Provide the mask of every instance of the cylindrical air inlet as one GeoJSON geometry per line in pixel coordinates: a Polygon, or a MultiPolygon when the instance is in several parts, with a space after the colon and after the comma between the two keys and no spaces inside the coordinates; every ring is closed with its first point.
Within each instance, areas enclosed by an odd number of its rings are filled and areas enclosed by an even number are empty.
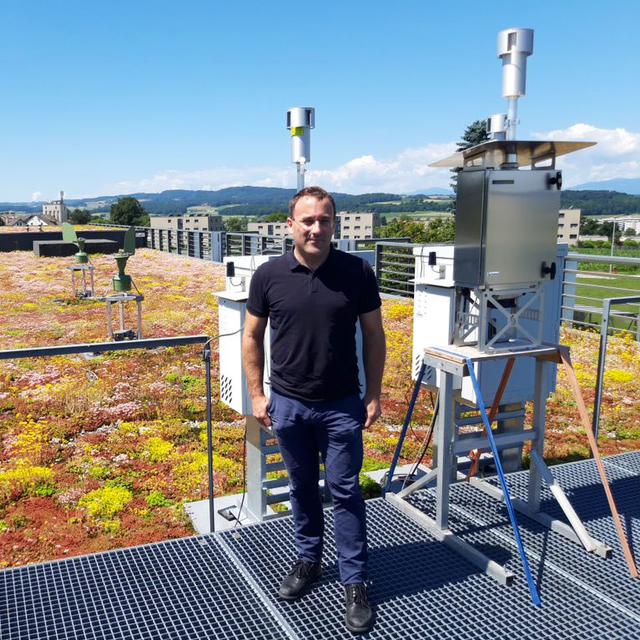
{"type": "Polygon", "coordinates": [[[508,98],[508,110],[506,126],[506,140],[516,140],[517,110],[517,99],[526,94],[526,65],[527,57],[533,53],[533,29],[526,29],[512,28],[499,32],[497,42],[497,55],[501,58],[503,66],[503,97],[508,98]]]}
{"type": "Polygon", "coordinates": [[[487,120],[486,131],[490,139],[495,140],[504,140],[505,138],[507,116],[503,113],[488,116],[487,120]]]}
{"type": "Polygon", "coordinates": [[[528,29],[511,28],[499,32],[497,42],[497,55],[502,59],[503,69],[503,97],[508,98],[520,97],[526,95],[526,65],[527,57],[533,53],[533,29],[528,29]]]}
{"type": "Polygon", "coordinates": [[[310,107],[303,107],[301,108],[292,108],[287,113],[287,129],[291,130],[292,142],[292,162],[304,165],[310,161],[310,130],[315,127],[315,109],[310,107]]]}

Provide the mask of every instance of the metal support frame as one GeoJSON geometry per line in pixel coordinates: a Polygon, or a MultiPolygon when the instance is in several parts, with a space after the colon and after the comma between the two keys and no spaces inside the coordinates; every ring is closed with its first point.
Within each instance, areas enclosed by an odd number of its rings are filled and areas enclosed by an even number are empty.
{"type": "Polygon", "coordinates": [[[87,264],[78,264],[67,267],[71,272],[72,291],[74,296],[81,298],[90,299],[95,298],[94,277],[94,273],[95,267],[91,263],[87,264]],[[76,283],[76,273],[81,272],[81,282],[82,286],[80,289],[76,283]],[[89,283],[87,283],[87,271],[89,274],[89,283]]]}
{"type": "Polygon", "coordinates": [[[138,340],[142,339],[142,302],[145,297],[139,294],[122,293],[105,297],[106,307],[107,324],[109,336],[114,340],[119,335],[124,337],[127,332],[125,328],[125,304],[131,301],[135,301],[136,305],[136,326],[135,335],[138,340]],[[113,305],[118,305],[119,325],[119,331],[114,333],[113,324],[113,305]]]}
{"type": "MultiPolygon", "coordinates": [[[[600,418],[602,398],[608,341],[608,334],[611,311],[611,307],[620,304],[631,304],[640,302],[640,296],[630,296],[628,297],[606,298],[603,302],[598,359],[597,374],[595,386],[595,392],[592,422],[592,427],[596,440],[599,436],[600,418]]],[[[640,339],[640,315],[637,326],[637,339],[640,339]]]]}
{"type": "Polygon", "coordinates": [[[212,412],[211,349],[210,345],[211,339],[206,335],[193,335],[191,336],[180,336],[118,342],[88,343],[6,350],[0,350],[0,361],[5,360],[41,357],[51,357],[87,353],[103,353],[111,351],[121,351],[139,349],[152,349],[199,344],[203,344],[203,359],[205,363],[206,391],[207,427],[208,475],[210,530],[214,533],[214,482],[212,412]]]}
{"type": "MultiPolygon", "coordinates": [[[[482,352],[478,348],[466,346],[434,347],[425,350],[424,364],[440,370],[439,407],[437,438],[437,456],[433,470],[397,494],[386,494],[386,498],[415,521],[475,565],[502,584],[511,584],[514,574],[454,535],[449,529],[449,489],[454,477],[465,477],[457,473],[457,456],[469,451],[470,441],[479,448],[494,450],[497,467],[501,470],[498,451],[528,441],[532,443],[532,464],[530,470],[527,501],[509,498],[506,482],[501,489],[479,478],[469,478],[470,484],[497,500],[506,501],[513,508],[572,541],[582,545],[587,551],[603,557],[609,557],[612,549],[590,535],[543,459],[546,412],[546,369],[551,363],[560,361],[562,347],[555,345],[543,345],[536,348],[526,346],[519,351],[497,352],[482,352]],[[472,438],[468,435],[460,437],[455,417],[454,391],[456,379],[470,374],[474,382],[473,363],[489,359],[516,359],[521,357],[532,357],[536,359],[533,427],[518,433],[488,433],[491,418],[497,418],[499,400],[488,416],[476,382],[479,404],[485,427],[484,436],[479,433],[472,438]],[[435,518],[431,518],[407,502],[406,498],[436,478],[435,498],[435,518]],[[544,479],[569,521],[571,526],[540,511],[541,486],[544,479]]],[[[524,564],[528,567],[519,535],[515,513],[509,511],[524,564]]],[[[535,586],[529,581],[533,599],[537,595],[535,586]]]]}
{"type": "Polygon", "coordinates": [[[455,346],[477,346],[479,350],[492,352],[522,350],[525,346],[535,348],[541,345],[543,337],[543,322],[537,322],[537,335],[534,335],[523,326],[522,320],[526,318],[531,319],[542,318],[544,299],[540,283],[528,289],[496,290],[489,288],[477,288],[473,290],[474,298],[469,299],[461,295],[457,295],[456,317],[453,340],[455,346]],[[491,309],[499,313],[507,322],[488,340],[484,327],[494,326],[490,316],[491,309]],[[503,299],[519,299],[523,293],[531,293],[530,298],[515,311],[503,305],[503,299]],[[531,309],[535,302],[539,303],[537,309],[531,309]]]}

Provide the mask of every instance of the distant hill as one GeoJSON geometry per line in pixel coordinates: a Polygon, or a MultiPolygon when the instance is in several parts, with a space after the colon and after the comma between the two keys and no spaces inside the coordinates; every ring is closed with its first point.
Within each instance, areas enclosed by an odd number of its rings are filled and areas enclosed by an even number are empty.
{"type": "Polygon", "coordinates": [[[634,195],[640,195],[640,178],[620,178],[605,181],[585,183],[572,188],[572,190],[581,190],[614,191],[634,195]]]}
{"type": "MultiPolygon", "coordinates": [[[[159,193],[143,193],[129,194],[140,200],[147,211],[152,215],[175,213],[184,213],[188,207],[207,204],[214,207],[229,207],[222,212],[229,215],[250,216],[266,215],[287,210],[289,200],[296,192],[292,189],[244,186],[210,191],[200,190],[170,190],[159,193]]],[[[572,190],[561,191],[561,204],[563,208],[582,208],[584,215],[627,214],[640,213],[640,196],[609,190],[572,190]]],[[[334,193],[338,210],[368,210],[383,213],[398,211],[418,211],[424,209],[423,194],[409,196],[391,193],[369,193],[357,195],[342,193],[334,193]],[[373,204],[396,201],[400,204],[373,204]]],[[[94,198],[65,200],[70,208],[89,208],[93,213],[108,212],[111,205],[123,196],[99,196],[94,198]]],[[[42,211],[42,202],[0,202],[0,211],[12,210],[18,212],[33,213],[42,211]]],[[[429,203],[429,209],[447,211],[452,207],[450,201],[429,203]]],[[[448,193],[443,189],[428,189],[426,195],[435,195],[439,192],[448,193]]],[[[626,180],[627,185],[634,181],[626,180]]]]}
{"type": "MultiPolygon", "coordinates": [[[[184,213],[188,207],[207,204],[216,207],[230,206],[228,213],[235,215],[262,215],[287,210],[289,201],[296,191],[292,189],[244,186],[211,191],[199,190],[169,190],[158,193],[142,193],[126,194],[138,199],[152,216],[173,213],[184,213]]],[[[376,193],[356,195],[341,193],[333,193],[338,209],[356,209],[367,205],[367,203],[401,199],[401,195],[388,193],[376,193]]],[[[111,205],[123,196],[100,196],[83,199],[69,199],[65,201],[70,208],[89,208],[93,213],[108,212],[111,205]]],[[[41,211],[43,202],[18,203],[14,202],[0,202],[0,211],[7,210],[30,212],[41,211]]]]}
{"type": "Polygon", "coordinates": [[[454,197],[454,192],[450,189],[434,187],[417,191],[411,192],[406,195],[411,196],[418,196],[420,195],[425,196],[432,195],[449,196],[454,197]]]}
{"type": "Polygon", "coordinates": [[[612,191],[571,190],[561,191],[561,208],[581,208],[583,215],[623,215],[640,213],[640,196],[612,191]]]}

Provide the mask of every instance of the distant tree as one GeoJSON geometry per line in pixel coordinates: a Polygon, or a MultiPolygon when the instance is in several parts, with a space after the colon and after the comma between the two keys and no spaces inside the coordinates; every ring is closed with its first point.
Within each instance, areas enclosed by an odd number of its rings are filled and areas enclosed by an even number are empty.
{"type": "Polygon", "coordinates": [[[262,217],[259,221],[266,222],[286,222],[287,218],[288,218],[288,214],[283,212],[278,212],[262,217]]]}
{"type": "Polygon", "coordinates": [[[455,235],[455,221],[453,217],[441,218],[437,218],[427,223],[411,220],[402,216],[395,219],[387,225],[378,228],[378,237],[383,238],[399,238],[408,237],[412,243],[424,244],[429,243],[436,243],[453,242],[455,235]]]}
{"type": "Polygon", "coordinates": [[[5,226],[5,223],[3,219],[1,217],[0,219],[0,226],[5,226]]]}
{"type": "MultiPolygon", "coordinates": [[[[488,141],[489,137],[486,131],[487,120],[476,120],[469,125],[465,130],[461,139],[457,144],[457,152],[459,152],[482,143],[488,141]]],[[[450,185],[454,192],[457,192],[457,178],[458,170],[454,168],[450,185]]]]}
{"type": "Polygon", "coordinates": [[[110,219],[114,224],[129,225],[144,226],[149,224],[149,216],[138,200],[132,197],[125,197],[120,199],[111,206],[110,215],[110,219]]]}
{"type": "Polygon", "coordinates": [[[442,217],[433,219],[427,226],[428,242],[435,243],[440,243],[453,242],[455,238],[455,217],[442,217]]]}
{"type": "Polygon", "coordinates": [[[629,227],[624,231],[624,235],[628,237],[632,237],[637,235],[637,233],[635,229],[631,227],[629,227]]]}
{"type": "Polygon", "coordinates": [[[91,219],[91,213],[86,209],[75,208],[68,216],[68,221],[72,224],[88,224],[91,219]]]}
{"type": "Polygon", "coordinates": [[[596,219],[588,217],[583,217],[580,224],[580,234],[585,235],[598,235],[599,233],[600,223],[596,219]]]}
{"type": "Polygon", "coordinates": [[[223,218],[223,223],[224,227],[227,232],[247,232],[247,217],[229,217],[227,218],[223,218]]]}
{"type": "Polygon", "coordinates": [[[409,238],[412,243],[427,243],[427,232],[425,223],[410,220],[402,217],[393,219],[390,223],[385,226],[378,227],[377,232],[378,237],[383,238],[409,238]]]}

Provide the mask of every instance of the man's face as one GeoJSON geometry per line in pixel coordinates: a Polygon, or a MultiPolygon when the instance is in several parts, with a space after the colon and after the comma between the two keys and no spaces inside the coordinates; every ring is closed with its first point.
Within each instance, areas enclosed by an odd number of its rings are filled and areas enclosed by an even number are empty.
{"type": "Polygon", "coordinates": [[[304,196],[297,201],[293,212],[293,216],[288,218],[288,227],[298,251],[309,256],[320,257],[329,252],[331,239],[335,230],[335,218],[331,202],[327,199],[321,199],[311,196],[304,196]]]}

